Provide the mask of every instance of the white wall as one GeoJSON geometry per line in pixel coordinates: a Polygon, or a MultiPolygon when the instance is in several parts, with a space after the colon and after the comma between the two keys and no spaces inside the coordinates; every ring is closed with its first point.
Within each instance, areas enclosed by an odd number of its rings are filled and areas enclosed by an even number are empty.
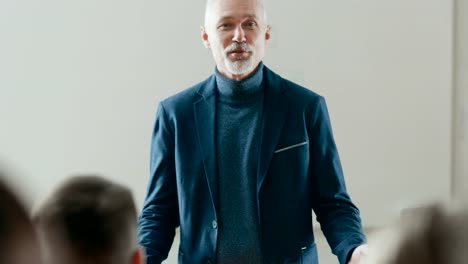
{"type": "MultiPolygon", "coordinates": [[[[148,177],[149,144],[157,103],[164,98],[207,77],[215,69],[209,52],[203,48],[199,34],[204,12],[204,0],[181,1],[65,0],[2,0],[0,6],[0,159],[15,172],[15,182],[23,191],[30,204],[41,198],[62,179],[76,173],[94,171],[131,186],[140,207],[143,201],[148,177]]],[[[272,38],[265,60],[266,65],[284,76],[324,95],[327,100],[350,192],[361,209],[366,226],[380,226],[398,216],[401,209],[429,200],[450,198],[452,183],[461,194],[468,188],[465,165],[458,160],[459,176],[453,179],[464,183],[463,187],[451,181],[452,149],[453,1],[427,0],[397,0],[391,1],[357,0],[342,1],[301,0],[297,1],[268,1],[268,17],[273,27],[272,38]]],[[[461,50],[462,58],[457,67],[459,87],[466,87],[466,49],[461,50]]],[[[458,17],[466,22],[466,3],[459,1],[465,16],[458,17]]],[[[466,44],[466,26],[458,26],[463,38],[466,44]]],[[[453,154],[468,153],[465,139],[463,148],[453,154]]],[[[462,125],[458,137],[464,138],[466,126],[462,125]]],[[[466,90],[463,97],[466,114],[466,90]]]]}
{"type": "Polygon", "coordinates": [[[468,38],[468,3],[464,0],[457,0],[455,7],[455,30],[454,70],[454,127],[453,131],[454,167],[453,188],[455,198],[464,202],[468,202],[468,116],[468,38]]]}
{"type": "Polygon", "coordinates": [[[142,204],[148,176],[148,158],[150,138],[157,104],[159,100],[207,76],[213,69],[213,65],[199,38],[199,25],[204,9],[202,1],[165,2],[165,6],[156,1],[116,1],[9,0],[0,2],[0,85],[1,89],[0,106],[0,158],[18,172],[18,180],[31,201],[41,197],[60,180],[75,173],[86,172],[97,172],[114,178],[131,186],[135,192],[138,204],[142,204]],[[175,14],[183,12],[193,11],[193,15],[184,18],[175,14]]]}

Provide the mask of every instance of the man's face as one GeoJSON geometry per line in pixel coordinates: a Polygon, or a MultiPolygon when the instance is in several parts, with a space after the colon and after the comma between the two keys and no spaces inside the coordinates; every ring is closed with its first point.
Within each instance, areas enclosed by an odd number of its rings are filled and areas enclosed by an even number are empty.
{"type": "Polygon", "coordinates": [[[270,37],[270,27],[266,25],[263,7],[259,0],[214,0],[208,8],[205,21],[205,27],[202,28],[202,38],[206,47],[211,49],[215,61],[219,72],[228,78],[240,80],[246,78],[255,70],[259,63],[263,58],[267,41],[270,37]]]}

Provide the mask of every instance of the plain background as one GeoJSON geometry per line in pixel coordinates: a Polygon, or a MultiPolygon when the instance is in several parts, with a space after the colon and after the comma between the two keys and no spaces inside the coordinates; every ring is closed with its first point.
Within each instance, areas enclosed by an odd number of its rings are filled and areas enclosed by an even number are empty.
{"type": "MultiPolygon", "coordinates": [[[[130,186],[140,208],[144,199],[148,178],[149,148],[157,104],[161,100],[208,77],[215,70],[210,51],[203,47],[200,36],[200,27],[203,22],[204,1],[86,0],[79,1],[61,0],[7,0],[0,3],[0,161],[15,177],[10,179],[24,195],[27,202],[32,206],[42,199],[58,182],[74,174],[95,173],[103,175],[130,186]]],[[[426,0],[347,0],[267,1],[268,20],[272,26],[272,38],[264,61],[266,65],[281,75],[322,95],[326,98],[350,194],[361,210],[365,226],[369,228],[381,226],[398,217],[402,209],[435,200],[449,200],[453,195],[453,185],[467,186],[466,179],[459,175],[457,184],[452,181],[454,140],[452,125],[454,113],[454,32],[454,1],[426,0]]]]}

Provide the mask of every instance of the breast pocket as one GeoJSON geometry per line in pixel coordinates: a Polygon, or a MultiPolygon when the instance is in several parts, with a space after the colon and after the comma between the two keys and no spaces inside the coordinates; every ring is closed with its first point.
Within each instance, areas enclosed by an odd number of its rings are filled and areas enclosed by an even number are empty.
{"type": "Polygon", "coordinates": [[[269,165],[268,173],[267,190],[270,183],[270,191],[274,192],[281,197],[282,203],[294,200],[295,195],[289,195],[292,192],[298,195],[303,193],[306,189],[300,190],[300,188],[305,188],[309,185],[306,185],[309,166],[309,145],[308,141],[300,140],[301,141],[296,141],[292,144],[288,143],[286,144],[278,144],[278,146],[275,150],[269,165]],[[287,193],[288,199],[283,198],[287,193]]]}

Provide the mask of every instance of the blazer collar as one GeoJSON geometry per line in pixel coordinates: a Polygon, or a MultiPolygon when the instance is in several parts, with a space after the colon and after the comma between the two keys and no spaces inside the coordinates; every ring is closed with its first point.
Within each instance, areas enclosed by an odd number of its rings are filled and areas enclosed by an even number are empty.
{"type": "MultiPolygon", "coordinates": [[[[197,92],[200,97],[194,102],[193,107],[196,130],[199,146],[201,153],[204,168],[214,210],[218,212],[219,205],[218,200],[218,188],[216,170],[216,154],[215,135],[216,93],[216,84],[214,75],[213,75],[201,84],[197,92]]],[[[188,130],[186,133],[190,133],[188,130]]]]}
{"type": "Polygon", "coordinates": [[[288,106],[283,94],[286,92],[286,86],[283,79],[277,74],[265,67],[264,77],[265,91],[263,114],[263,120],[261,130],[260,149],[260,153],[257,174],[257,193],[258,195],[266,176],[275,149],[283,129],[288,110],[288,106]]]}
{"type": "MultiPolygon", "coordinates": [[[[208,98],[215,95],[216,93],[216,79],[215,74],[212,74],[210,77],[203,82],[202,82],[197,91],[197,94],[202,97],[207,98],[208,98]]],[[[198,101],[194,103],[196,104],[198,101]]]]}

